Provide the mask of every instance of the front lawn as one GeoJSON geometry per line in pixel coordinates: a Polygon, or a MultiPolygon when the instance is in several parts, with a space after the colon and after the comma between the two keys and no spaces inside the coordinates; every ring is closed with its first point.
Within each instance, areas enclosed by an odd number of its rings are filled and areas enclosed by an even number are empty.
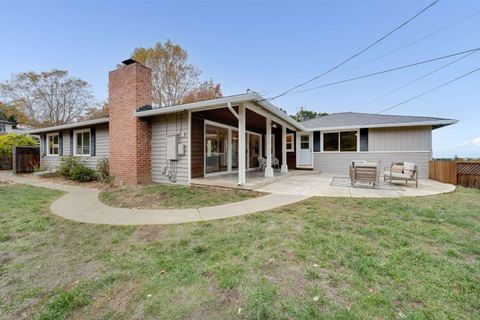
{"type": "Polygon", "coordinates": [[[117,227],[81,224],[65,220],[50,213],[48,204],[61,194],[57,191],[19,185],[0,185],[0,319],[36,318],[41,319],[201,319],[314,319],[323,318],[346,319],[423,319],[476,318],[480,312],[480,191],[460,188],[456,193],[428,197],[387,199],[314,198],[269,212],[210,222],[163,226],[117,227]]]}
{"type": "Polygon", "coordinates": [[[151,186],[132,188],[125,188],[101,192],[98,198],[103,202],[111,206],[117,207],[151,209],[180,208],[194,208],[212,206],[245,200],[259,196],[264,194],[258,192],[243,190],[237,190],[213,188],[201,187],[190,187],[161,184],[149,185],[151,186]]]}

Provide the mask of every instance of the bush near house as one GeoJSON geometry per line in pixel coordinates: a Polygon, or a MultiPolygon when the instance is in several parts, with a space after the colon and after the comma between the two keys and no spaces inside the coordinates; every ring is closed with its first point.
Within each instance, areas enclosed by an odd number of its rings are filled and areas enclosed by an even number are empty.
{"type": "Polygon", "coordinates": [[[33,146],[37,145],[37,141],[32,137],[25,135],[12,133],[10,134],[0,135],[0,169],[11,169],[12,158],[13,150],[14,146],[33,146]]]}
{"type": "Polygon", "coordinates": [[[96,171],[86,166],[83,160],[77,157],[71,156],[63,156],[58,167],[58,173],[67,179],[73,180],[81,182],[87,182],[97,180],[98,176],[96,171]]]}

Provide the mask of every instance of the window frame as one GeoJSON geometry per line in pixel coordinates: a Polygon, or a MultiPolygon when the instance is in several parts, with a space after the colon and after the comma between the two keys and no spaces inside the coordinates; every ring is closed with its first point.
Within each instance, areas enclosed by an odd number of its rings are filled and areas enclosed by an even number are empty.
{"type": "Polygon", "coordinates": [[[356,152],[360,152],[360,129],[345,129],[341,130],[334,130],[322,131],[321,134],[321,152],[330,153],[341,153],[356,152]],[[342,132],[356,132],[357,141],[356,142],[356,151],[341,151],[341,142],[340,137],[341,137],[340,133],[342,132]],[[338,135],[338,149],[335,151],[325,151],[324,148],[324,134],[326,133],[337,133],[338,135]]]}
{"type": "MultiPolygon", "coordinates": [[[[85,157],[90,157],[91,155],[92,142],[91,135],[91,128],[85,128],[87,129],[82,129],[74,130],[73,133],[73,154],[74,156],[85,157]],[[87,132],[89,133],[89,145],[88,154],[78,154],[77,151],[77,134],[80,133],[84,133],[87,132]]],[[[83,137],[82,139],[82,150],[83,148],[83,137]]]]}
{"type": "MultiPolygon", "coordinates": [[[[46,155],[49,156],[59,156],[60,152],[60,137],[59,132],[53,132],[55,133],[50,133],[46,134],[46,145],[45,143],[46,151],[46,155]],[[57,149],[57,154],[51,153],[50,152],[50,148],[49,143],[50,137],[55,137],[56,135],[58,140],[57,149]]],[[[53,148],[55,148],[54,145],[53,148]]]]}
{"type": "Polygon", "coordinates": [[[295,150],[295,143],[294,141],[295,137],[294,133],[286,133],[286,138],[285,136],[286,141],[285,142],[286,148],[286,152],[294,152],[295,150]],[[291,145],[292,146],[288,147],[289,144],[288,139],[289,135],[291,137],[291,141],[290,143],[291,145]]]}

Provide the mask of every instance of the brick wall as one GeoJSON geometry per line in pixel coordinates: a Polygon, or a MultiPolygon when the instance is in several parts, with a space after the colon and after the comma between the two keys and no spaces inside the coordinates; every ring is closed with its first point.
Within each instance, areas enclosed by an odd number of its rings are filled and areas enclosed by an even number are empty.
{"type": "Polygon", "coordinates": [[[138,63],[134,63],[117,68],[119,69],[109,72],[109,154],[110,172],[115,178],[115,183],[119,185],[128,185],[147,184],[151,182],[151,125],[150,120],[136,117],[134,113],[137,108],[152,103],[152,92],[151,73],[150,69],[138,63]]]}

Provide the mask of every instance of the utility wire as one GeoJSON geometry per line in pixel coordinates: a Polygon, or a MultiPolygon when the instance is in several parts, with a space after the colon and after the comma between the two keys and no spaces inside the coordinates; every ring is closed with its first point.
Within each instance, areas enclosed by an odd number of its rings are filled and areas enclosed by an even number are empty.
{"type": "Polygon", "coordinates": [[[430,4],[412,17],[394,29],[372,43],[365,48],[356,53],[345,60],[339,64],[338,64],[319,75],[314,77],[309,80],[299,84],[291,88],[276,96],[270,98],[267,100],[272,100],[282,96],[294,90],[314,81],[319,78],[337,69],[345,64],[363,53],[379,43],[412,21],[424,12],[426,11],[440,1],[436,0],[430,4]]]}
{"type": "Polygon", "coordinates": [[[480,9],[460,19],[455,21],[448,25],[426,35],[416,39],[386,53],[370,60],[362,64],[355,66],[353,69],[364,66],[381,59],[401,50],[411,46],[419,42],[435,35],[456,25],[480,13],[480,9]]]}
{"type": "Polygon", "coordinates": [[[463,56],[452,61],[428,73],[409,82],[395,89],[390,91],[383,95],[377,97],[358,107],[351,110],[351,112],[356,111],[365,107],[369,105],[373,102],[383,98],[404,88],[425,78],[439,71],[444,69],[453,64],[464,59],[479,51],[473,51],[469,53],[468,53],[463,56]]]}
{"type": "Polygon", "coordinates": [[[382,110],[382,111],[377,112],[377,114],[383,113],[383,112],[391,110],[409,102],[416,99],[421,97],[427,94],[437,90],[450,84],[467,76],[476,72],[480,70],[480,66],[479,68],[473,70],[469,72],[455,78],[438,86],[433,88],[413,97],[403,101],[402,102],[382,110]]]}
{"type": "Polygon", "coordinates": [[[359,76],[338,81],[329,83],[322,85],[300,90],[288,93],[288,95],[301,93],[335,85],[353,81],[374,76],[403,69],[412,67],[423,64],[445,59],[456,56],[465,54],[467,53],[480,51],[480,47],[464,51],[443,56],[422,61],[410,64],[388,69],[372,73],[359,76]]]}

